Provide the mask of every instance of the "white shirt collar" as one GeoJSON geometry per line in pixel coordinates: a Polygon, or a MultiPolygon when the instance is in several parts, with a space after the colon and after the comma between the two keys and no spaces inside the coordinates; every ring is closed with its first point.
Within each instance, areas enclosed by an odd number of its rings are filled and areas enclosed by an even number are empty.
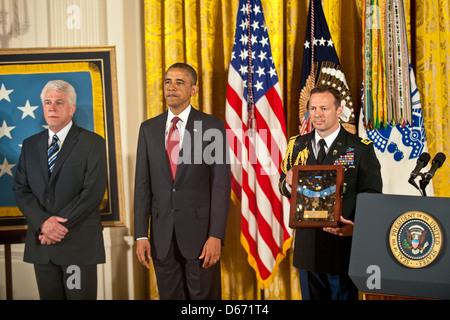
{"type": "MultiPolygon", "coordinates": [[[[187,122],[191,109],[191,105],[189,105],[185,110],[178,115],[178,116],[183,123],[185,125],[187,122]]],[[[169,108],[168,110],[168,115],[166,124],[166,128],[171,125],[172,120],[175,116],[169,108]]]]}
{"type": "MultiPolygon", "coordinates": [[[[325,150],[329,150],[328,149],[332,144],[337,137],[339,133],[341,126],[339,123],[339,127],[332,133],[325,138],[322,138],[325,140],[326,144],[325,150]]],[[[314,147],[318,149],[317,145],[320,139],[323,139],[321,138],[316,129],[315,133],[314,142],[314,147]]]]}
{"type": "MultiPolygon", "coordinates": [[[[72,126],[73,122],[71,120],[70,123],[67,125],[57,133],[56,134],[58,136],[59,142],[59,146],[62,147],[62,145],[69,131],[72,126]]],[[[56,135],[55,134],[49,127],[48,132],[49,136],[48,145],[50,145],[54,135],[56,135]]]]}

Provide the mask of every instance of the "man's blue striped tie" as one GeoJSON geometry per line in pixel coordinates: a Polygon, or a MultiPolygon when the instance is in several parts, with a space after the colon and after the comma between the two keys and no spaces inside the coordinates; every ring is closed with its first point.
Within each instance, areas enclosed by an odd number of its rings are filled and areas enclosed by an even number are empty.
{"type": "Polygon", "coordinates": [[[53,170],[59,150],[58,140],[59,140],[56,134],[53,137],[53,139],[49,147],[47,152],[48,162],[49,173],[51,174],[53,170]]]}

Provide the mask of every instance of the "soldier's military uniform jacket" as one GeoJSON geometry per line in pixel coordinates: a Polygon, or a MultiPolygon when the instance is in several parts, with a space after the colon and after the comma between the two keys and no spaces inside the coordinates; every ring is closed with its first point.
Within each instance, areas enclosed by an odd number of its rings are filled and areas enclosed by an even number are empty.
{"type": "MultiPolygon", "coordinates": [[[[343,164],[345,168],[344,181],[344,190],[342,208],[342,216],[346,219],[354,221],[357,194],[366,192],[377,193],[382,193],[382,182],[379,162],[374,151],[373,144],[368,140],[362,139],[355,135],[348,132],[341,126],[338,135],[330,147],[322,164],[324,165],[343,164]]],[[[352,237],[334,235],[324,231],[320,228],[298,228],[295,235],[294,254],[293,263],[295,267],[318,273],[348,273],[352,237]]],[[[281,165],[282,169],[279,186],[280,192],[290,199],[290,193],[285,184],[286,174],[294,165],[317,165],[312,145],[314,138],[315,130],[305,135],[292,137],[289,141],[285,157],[281,165]]]]}

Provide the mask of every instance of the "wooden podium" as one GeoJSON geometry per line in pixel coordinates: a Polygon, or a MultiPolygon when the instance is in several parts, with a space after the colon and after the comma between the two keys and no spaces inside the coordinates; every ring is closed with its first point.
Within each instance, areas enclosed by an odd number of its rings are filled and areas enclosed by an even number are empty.
{"type": "Polygon", "coordinates": [[[450,299],[450,252],[448,244],[450,233],[450,198],[372,194],[359,194],[357,200],[355,222],[349,271],[349,275],[366,300],[393,300],[450,299]]]}
{"type": "Polygon", "coordinates": [[[394,295],[379,294],[363,293],[364,297],[364,300],[410,300],[436,300],[434,299],[430,299],[414,297],[409,297],[394,295]]]}

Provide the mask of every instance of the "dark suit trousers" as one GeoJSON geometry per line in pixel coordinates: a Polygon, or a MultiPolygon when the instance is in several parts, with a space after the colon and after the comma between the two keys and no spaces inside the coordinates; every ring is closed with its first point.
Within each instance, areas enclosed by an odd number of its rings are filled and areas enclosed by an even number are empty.
{"type": "Polygon", "coordinates": [[[195,259],[187,259],[183,257],[178,247],[175,236],[173,236],[167,257],[160,259],[153,259],[153,263],[157,280],[158,289],[161,300],[221,300],[221,279],[220,262],[208,268],[202,268],[203,260],[195,259]]]}
{"type": "Polygon", "coordinates": [[[47,264],[36,264],[34,265],[40,298],[42,300],[96,300],[97,296],[97,265],[63,266],[56,265],[51,262],[47,264]]]}
{"type": "Polygon", "coordinates": [[[316,273],[305,270],[299,269],[301,291],[303,300],[358,300],[358,290],[347,274],[316,273]]]}

